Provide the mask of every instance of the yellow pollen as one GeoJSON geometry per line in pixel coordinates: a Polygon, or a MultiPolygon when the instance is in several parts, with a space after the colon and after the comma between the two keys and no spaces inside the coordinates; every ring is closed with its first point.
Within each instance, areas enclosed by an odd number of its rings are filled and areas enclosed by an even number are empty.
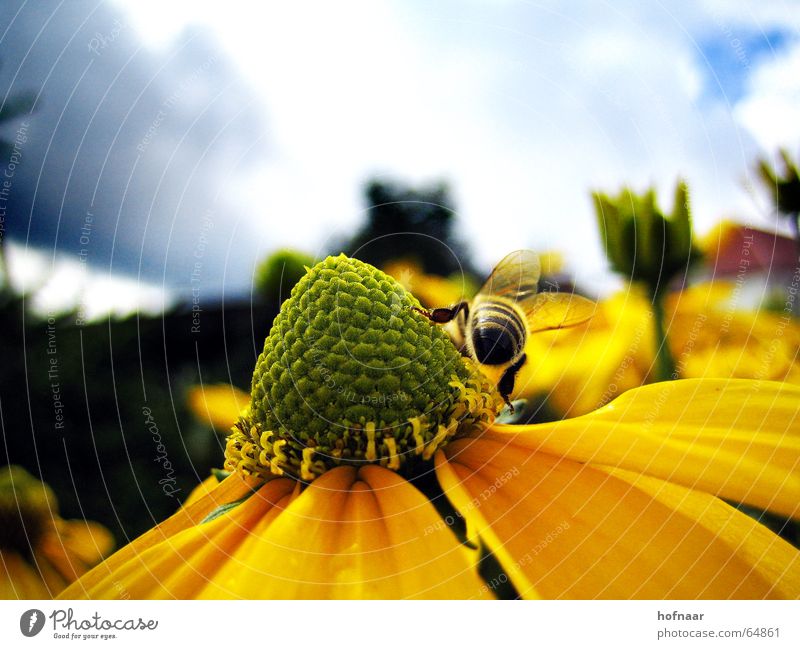
{"type": "MultiPolygon", "coordinates": [[[[270,444],[270,440],[273,434],[272,430],[267,430],[262,433],[260,437],[260,443],[262,447],[268,447],[270,444]]],[[[254,439],[258,437],[257,429],[254,425],[251,429],[251,435],[254,439]]]]}
{"type": "Polygon", "coordinates": [[[272,473],[279,476],[284,474],[284,472],[280,465],[286,461],[287,457],[282,449],[286,445],[287,441],[285,440],[277,440],[272,446],[274,456],[270,461],[270,469],[272,473]]]}
{"type": "Polygon", "coordinates": [[[375,422],[368,422],[365,428],[368,442],[367,443],[367,449],[365,455],[365,459],[373,463],[377,458],[375,439],[375,422]]]}
{"type": "Polygon", "coordinates": [[[416,443],[415,452],[416,455],[421,455],[424,450],[425,442],[421,433],[422,423],[419,417],[414,417],[409,420],[412,427],[412,435],[416,443]]]}
{"type": "Polygon", "coordinates": [[[305,448],[302,453],[301,474],[301,479],[310,481],[315,478],[315,474],[311,469],[313,465],[312,462],[313,457],[316,451],[312,448],[305,448]]]}
{"type": "Polygon", "coordinates": [[[397,449],[396,440],[392,437],[386,437],[384,441],[388,449],[390,456],[388,464],[388,468],[394,470],[398,470],[400,467],[400,459],[397,453],[397,449]]]}
{"type": "Polygon", "coordinates": [[[451,387],[458,389],[460,394],[460,398],[463,399],[467,393],[467,389],[465,385],[461,381],[455,378],[447,384],[451,387]]]}
{"type": "Polygon", "coordinates": [[[448,428],[443,425],[439,425],[438,430],[435,436],[425,447],[423,455],[423,460],[429,460],[447,437],[450,431],[448,428]]]}

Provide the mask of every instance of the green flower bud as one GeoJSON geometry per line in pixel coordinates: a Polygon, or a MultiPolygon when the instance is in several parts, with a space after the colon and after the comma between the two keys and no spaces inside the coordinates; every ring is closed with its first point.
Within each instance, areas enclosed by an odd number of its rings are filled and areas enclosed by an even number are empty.
{"type": "Polygon", "coordinates": [[[671,215],[667,216],[657,207],[655,192],[653,188],[643,195],[638,195],[626,188],[615,199],[601,192],[592,193],[600,228],[605,243],[607,256],[614,270],[632,280],[645,283],[653,294],[664,291],[670,279],[686,270],[700,258],[700,252],[694,246],[687,185],[682,180],[676,187],[674,206],[671,215]]]}
{"type": "Polygon", "coordinates": [[[226,468],[263,476],[287,474],[309,481],[329,468],[343,464],[379,463],[396,470],[430,459],[435,451],[459,433],[489,423],[503,404],[495,389],[470,361],[462,356],[444,332],[414,310],[420,304],[395,280],[366,263],[343,256],[329,257],[309,270],[296,286],[276,317],[253,375],[250,407],[234,428],[226,449],[226,468]]]}

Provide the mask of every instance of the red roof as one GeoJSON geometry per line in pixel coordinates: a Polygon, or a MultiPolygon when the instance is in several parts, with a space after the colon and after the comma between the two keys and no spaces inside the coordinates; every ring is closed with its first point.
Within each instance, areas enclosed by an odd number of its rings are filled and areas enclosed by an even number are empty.
{"type": "Polygon", "coordinates": [[[750,272],[766,272],[775,273],[792,272],[798,267],[798,247],[794,239],[779,234],[741,225],[730,225],[720,229],[716,241],[708,241],[711,245],[707,247],[707,264],[715,276],[721,277],[738,274],[743,271],[750,272]]]}

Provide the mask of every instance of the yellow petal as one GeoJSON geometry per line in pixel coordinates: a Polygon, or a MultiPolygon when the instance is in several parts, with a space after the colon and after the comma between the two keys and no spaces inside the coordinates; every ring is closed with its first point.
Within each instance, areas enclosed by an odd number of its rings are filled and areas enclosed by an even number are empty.
{"type": "Polygon", "coordinates": [[[33,555],[32,564],[38,572],[50,594],[47,598],[52,598],[59,594],[65,587],[76,579],[80,573],[78,570],[84,571],[86,568],[76,561],[71,562],[67,557],[62,554],[59,556],[53,557],[45,555],[43,551],[36,550],[33,555]],[[52,561],[54,557],[57,561],[52,561]]]}
{"type": "Polygon", "coordinates": [[[746,552],[741,556],[721,538],[680,511],[676,511],[626,481],[586,465],[513,445],[483,439],[457,440],[436,456],[436,470],[445,493],[493,552],[522,596],[527,597],[533,592],[549,598],[759,598],[778,595],[771,580],[753,567],[746,552]]]}
{"type": "Polygon", "coordinates": [[[329,471],[316,480],[267,527],[257,526],[235,554],[222,568],[203,596],[211,598],[237,596],[247,598],[326,599],[347,598],[476,598],[490,596],[474,569],[474,558],[456,539],[428,500],[406,481],[395,473],[378,466],[367,466],[358,471],[350,467],[342,467],[329,471]]]}
{"type": "Polygon", "coordinates": [[[607,406],[587,415],[569,420],[526,426],[495,425],[485,433],[487,438],[515,444],[584,462],[613,466],[661,478],[739,502],[747,503],[788,516],[797,516],[800,511],[800,388],[782,383],[738,380],[697,379],[662,383],[631,390],[607,406]]]}
{"type": "Polygon", "coordinates": [[[218,385],[210,385],[194,386],[189,390],[188,399],[188,404],[191,411],[199,420],[209,424],[216,429],[227,433],[233,424],[237,421],[241,411],[249,405],[250,395],[231,385],[220,384],[218,385]]]}
{"type": "Polygon", "coordinates": [[[661,480],[618,469],[610,469],[611,474],[630,483],[638,489],[647,493],[670,508],[687,516],[711,532],[748,563],[758,573],[774,586],[768,596],[789,599],[800,598],[800,552],[790,544],[750,517],[716,497],[661,480]]]}
{"type": "Polygon", "coordinates": [[[187,507],[198,501],[216,489],[220,481],[215,475],[210,475],[191,491],[184,502],[182,503],[182,507],[187,507]]]}
{"type": "Polygon", "coordinates": [[[187,507],[182,507],[170,518],[158,525],[115,553],[66,589],[60,596],[67,599],[85,597],[97,584],[123,565],[148,549],[168,539],[178,533],[199,523],[218,507],[241,499],[258,486],[258,482],[234,474],[225,479],[214,491],[187,507]]]}
{"type": "Polygon", "coordinates": [[[95,522],[80,520],[62,521],[59,527],[59,537],[67,554],[87,567],[91,567],[110,552],[114,546],[114,539],[108,529],[95,522]]]}
{"type": "Polygon", "coordinates": [[[50,592],[36,568],[27,562],[16,552],[6,549],[0,549],[0,600],[15,599],[50,599],[55,593],[50,592]]]}
{"type": "Polygon", "coordinates": [[[211,520],[185,529],[135,555],[106,576],[84,595],[94,599],[165,599],[172,598],[181,599],[196,598],[216,577],[217,571],[228,562],[235,561],[236,550],[246,539],[254,527],[268,523],[286,503],[295,485],[285,478],[269,482],[238,506],[211,520]]]}

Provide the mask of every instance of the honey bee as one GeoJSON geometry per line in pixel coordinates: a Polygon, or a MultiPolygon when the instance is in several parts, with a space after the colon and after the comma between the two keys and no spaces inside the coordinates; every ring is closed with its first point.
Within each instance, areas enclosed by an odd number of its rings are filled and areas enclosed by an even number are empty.
{"type": "Polygon", "coordinates": [[[491,366],[506,366],[497,385],[499,392],[513,413],[509,397],[513,391],[516,376],[527,360],[525,349],[528,335],[544,331],[577,326],[593,317],[596,306],[593,301],[571,293],[537,292],[541,268],[538,255],[531,250],[519,250],[506,255],[494,269],[472,301],[463,301],[449,307],[426,310],[414,307],[419,312],[433,322],[439,324],[455,322],[457,335],[469,355],[478,363],[491,366]]]}

